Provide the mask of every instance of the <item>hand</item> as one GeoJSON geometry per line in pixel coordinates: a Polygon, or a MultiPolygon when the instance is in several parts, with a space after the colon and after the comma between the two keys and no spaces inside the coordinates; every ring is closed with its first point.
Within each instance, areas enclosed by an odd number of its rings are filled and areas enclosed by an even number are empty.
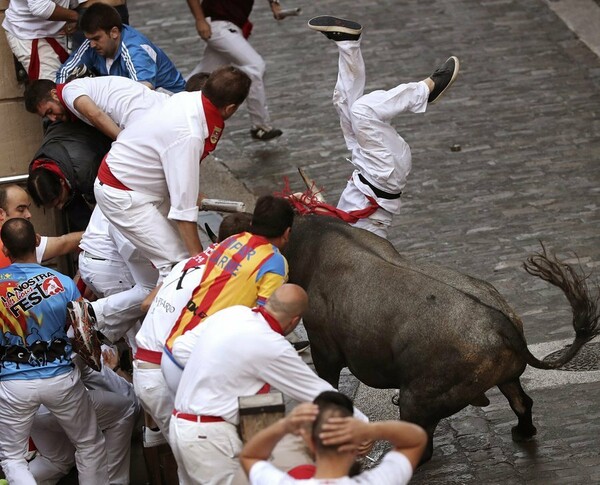
{"type": "Polygon", "coordinates": [[[287,433],[292,434],[301,435],[308,431],[312,424],[316,419],[319,412],[319,409],[317,405],[310,403],[302,403],[295,407],[285,418],[285,428],[287,433]]]}
{"type": "Polygon", "coordinates": [[[282,9],[281,10],[281,5],[278,3],[272,3],[270,4],[274,19],[278,20],[282,20],[283,18],[284,17],[280,17],[280,13],[282,9]]]}
{"type": "Polygon", "coordinates": [[[200,19],[196,20],[196,28],[199,35],[203,40],[207,40],[211,38],[212,32],[210,24],[204,19],[200,19]]]}
{"type": "Polygon", "coordinates": [[[352,452],[358,454],[365,454],[369,452],[372,446],[369,424],[357,419],[350,417],[331,417],[322,427],[322,431],[320,437],[324,445],[339,445],[338,452],[352,452]]]}
{"type": "Polygon", "coordinates": [[[77,22],[67,22],[64,27],[64,31],[67,35],[71,35],[76,32],[77,28],[77,22]]]}
{"type": "Polygon", "coordinates": [[[113,369],[119,365],[119,359],[117,353],[113,351],[115,350],[109,349],[106,349],[102,350],[102,356],[105,367],[106,366],[111,369],[113,369]]]}

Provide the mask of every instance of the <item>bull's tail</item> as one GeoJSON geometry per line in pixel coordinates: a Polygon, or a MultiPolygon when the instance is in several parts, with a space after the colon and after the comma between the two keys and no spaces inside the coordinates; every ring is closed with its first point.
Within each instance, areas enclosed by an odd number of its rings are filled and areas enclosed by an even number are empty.
{"type": "Polygon", "coordinates": [[[599,324],[600,314],[598,307],[600,295],[591,296],[588,280],[589,275],[579,273],[571,266],[562,262],[554,255],[549,255],[542,243],[542,251],[528,258],[524,265],[525,270],[532,275],[537,276],[562,290],[571,305],[573,316],[573,325],[576,335],[574,342],[559,358],[549,361],[539,360],[527,350],[527,363],[535,368],[546,369],[556,369],[568,362],[576,355],[583,345],[595,337],[600,333],[600,328],[599,324]]]}

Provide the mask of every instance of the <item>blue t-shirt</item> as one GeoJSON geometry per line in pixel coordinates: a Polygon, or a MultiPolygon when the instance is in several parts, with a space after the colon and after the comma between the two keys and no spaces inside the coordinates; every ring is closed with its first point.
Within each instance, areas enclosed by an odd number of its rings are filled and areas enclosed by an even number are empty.
{"type": "Polygon", "coordinates": [[[30,379],[49,378],[68,372],[71,368],[71,345],[65,330],[67,312],[66,307],[68,302],[79,298],[80,294],[72,279],[54,270],[32,263],[16,263],[0,270],[0,323],[2,333],[0,337],[0,380],[30,379]]]}
{"type": "Polygon", "coordinates": [[[183,91],[185,87],[185,81],[180,73],[164,52],[153,44],[143,35],[131,27],[124,25],[121,34],[121,41],[110,69],[107,69],[106,58],[97,53],[91,45],[89,40],[85,40],[79,48],[74,52],[70,56],[58,71],[56,77],[56,83],[64,83],[75,68],[80,65],[85,65],[98,75],[102,76],[109,75],[127,77],[133,80],[149,82],[155,88],[162,88],[174,93],[183,91]]]}

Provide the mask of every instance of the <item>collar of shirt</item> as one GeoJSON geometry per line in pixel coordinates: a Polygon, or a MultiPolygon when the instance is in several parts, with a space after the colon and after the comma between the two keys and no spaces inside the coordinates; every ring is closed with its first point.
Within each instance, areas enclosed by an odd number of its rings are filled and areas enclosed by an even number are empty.
{"type": "Polygon", "coordinates": [[[59,100],[59,101],[69,115],[70,119],[70,121],[76,121],[77,117],[71,112],[65,103],[63,99],[63,90],[66,84],[67,83],[63,83],[61,84],[57,84],[56,87],[57,96],[59,100]]]}
{"type": "Polygon", "coordinates": [[[204,148],[201,160],[202,160],[215,149],[224,128],[224,121],[217,107],[201,93],[201,98],[209,135],[205,140],[204,148]]]}
{"type": "Polygon", "coordinates": [[[258,313],[264,318],[271,328],[274,331],[283,336],[283,330],[279,322],[269,313],[267,311],[264,307],[256,307],[252,309],[253,312],[258,313]]]}

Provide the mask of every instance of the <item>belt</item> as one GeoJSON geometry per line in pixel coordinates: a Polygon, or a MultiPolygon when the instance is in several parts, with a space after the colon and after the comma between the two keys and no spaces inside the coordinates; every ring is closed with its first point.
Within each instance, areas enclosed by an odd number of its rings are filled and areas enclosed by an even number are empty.
{"type": "Polygon", "coordinates": [[[173,416],[182,419],[189,421],[202,423],[206,423],[225,422],[225,421],[222,417],[199,415],[197,415],[182,413],[176,410],[173,410],[173,416]]]}
{"type": "Polygon", "coordinates": [[[376,187],[370,182],[360,173],[357,174],[361,182],[369,186],[377,197],[389,200],[394,200],[400,198],[403,192],[400,192],[395,194],[384,191],[376,187]]]}
{"type": "Polygon", "coordinates": [[[137,351],[134,357],[136,360],[145,362],[155,364],[160,367],[162,356],[162,352],[154,351],[138,347],[137,351]]]}
{"type": "Polygon", "coordinates": [[[106,258],[102,258],[94,255],[86,251],[83,251],[83,256],[93,260],[104,261],[106,261],[106,258]]]}

